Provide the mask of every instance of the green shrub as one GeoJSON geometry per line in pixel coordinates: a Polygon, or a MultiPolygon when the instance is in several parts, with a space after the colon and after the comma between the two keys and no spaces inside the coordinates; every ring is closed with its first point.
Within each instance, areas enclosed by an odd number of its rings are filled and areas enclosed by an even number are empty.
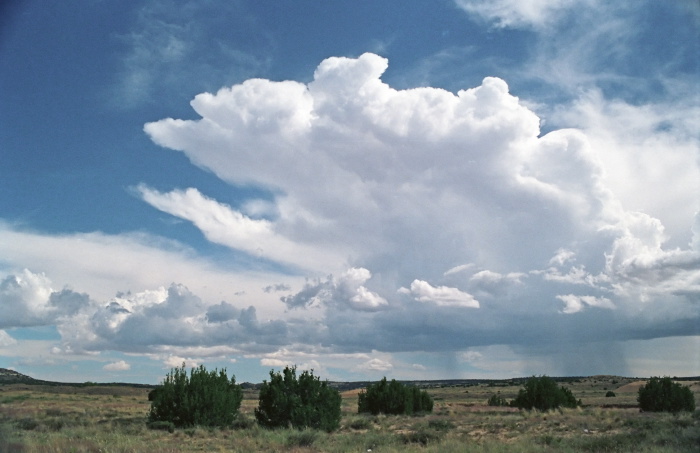
{"type": "Polygon", "coordinates": [[[225,369],[208,371],[202,365],[198,368],[193,368],[188,376],[183,362],[182,368],[175,368],[167,375],[158,391],[152,393],[152,400],[148,420],[152,422],[164,421],[171,422],[177,427],[188,427],[197,425],[222,427],[231,425],[235,419],[242,400],[242,390],[235,382],[235,377],[228,378],[225,369]]]}
{"type": "Polygon", "coordinates": [[[616,397],[616,394],[612,391],[608,391],[605,395],[605,397],[616,397]]]}
{"type": "Polygon", "coordinates": [[[371,385],[359,393],[358,398],[358,413],[368,412],[376,415],[380,413],[389,414],[411,414],[423,412],[432,412],[433,406],[433,400],[426,391],[422,391],[416,387],[407,386],[394,380],[388,383],[385,376],[381,381],[371,385]]]}
{"type": "Polygon", "coordinates": [[[19,394],[21,395],[10,396],[2,398],[0,398],[0,404],[10,404],[18,402],[24,401],[30,398],[30,394],[19,394]]]}
{"type": "Polygon", "coordinates": [[[507,406],[510,404],[501,395],[495,394],[488,399],[487,404],[489,406],[507,406]]]}
{"type": "Polygon", "coordinates": [[[184,432],[187,436],[192,438],[193,437],[201,431],[197,428],[193,427],[189,427],[184,430],[184,432]]]}
{"type": "Polygon", "coordinates": [[[314,443],[318,436],[318,432],[313,430],[304,430],[300,431],[291,432],[287,437],[286,444],[289,447],[311,447],[314,443]]]}
{"type": "Polygon", "coordinates": [[[448,431],[454,429],[455,425],[451,421],[442,419],[433,419],[428,422],[428,428],[438,431],[448,431]]]}
{"type": "Polygon", "coordinates": [[[695,408],[695,402],[693,394],[689,387],[681,385],[672,381],[670,377],[652,377],[647,384],[639,389],[637,400],[642,411],[657,412],[671,412],[676,413],[682,411],[694,412],[695,408]]]}
{"type": "Polygon", "coordinates": [[[529,410],[536,409],[541,411],[545,411],[555,409],[561,406],[575,408],[580,404],[569,389],[562,386],[558,387],[555,381],[551,378],[546,376],[536,377],[532,376],[524,385],[524,388],[519,390],[517,397],[511,402],[511,406],[529,410]]]}
{"type": "Polygon", "coordinates": [[[39,427],[39,423],[34,419],[30,417],[25,417],[27,418],[22,418],[18,420],[15,422],[18,429],[24,430],[28,430],[28,431],[37,429],[39,427]]]}
{"type": "Polygon", "coordinates": [[[557,445],[562,440],[550,434],[546,434],[534,440],[538,443],[542,445],[549,446],[557,445]]]}
{"type": "Polygon", "coordinates": [[[360,416],[351,420],[348,424],[349,427],[354,430],[369,430],[372,426],[372,421],[364,416],[360,416]]]}
{"type": "Polygon", "coordinates": [[[266,428],[291,427],[299,429],[309,428],[318,429],[330,432],[338,428],[341,416],[341,397],[338,391],[330,387],[327,382],[321,382],[319,378],[314,376],[312,371],[303,371],[297,380],[296,366],[292,368],[286,367],[282,373],[276,373],[270,370],[270,382],[263,381],[259,394],[259,404],[255,411],[255,416],[259,424],[266,428]]]}
{"type": "Polygon", "coordinates": [[[417,431],[413,431],[408,433],[402,434],[402,439],[404,443],[415,443],[423,445],[427,445],[430,443],[439,441],[441,436],[436,432],[432,430],[422,428],[417,431]]]}
{"type": "Polygon", "coordinates": [[[44,423],[47,428],[48,429],[52,431],[60,431],[64,426],[65,425],[63,420],[59,418],[53,418],[46,420],[44,423]]]}
{"type": "Polygon", "coordinates": [[[239,413],[236,418],[230,426],[232,429],[241,430],[249,429],[253,427],[255,422],[251,419],[239,413]]]}

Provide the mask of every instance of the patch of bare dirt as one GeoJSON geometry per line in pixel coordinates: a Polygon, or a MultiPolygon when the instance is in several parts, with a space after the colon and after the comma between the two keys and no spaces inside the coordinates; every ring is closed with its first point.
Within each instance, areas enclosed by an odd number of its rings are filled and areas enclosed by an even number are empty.
{"type": "Polygon", "coordinates": [[[356,389],[352,390],[348,390],[343,392],[341,392],[341,397],[344,398],[348,398],[357,397],[357,396],[363,389],[356,389]]]}
{"type": "MultiPolygon", "coordinates": [[[[633,393],[637,393],[640,388],[647,384],[647,380],[641,380],[639,381],[635,381],[615,389],[615,392],[625,393],[626,392],[633,393]]],[[[696,392],[700,392],[700,381],[673,381],[679,383],[683,386],[688,386],[692,391],[696,392]]]]}
{"type": "Polygon", "coordinates": [[[514,412],[519,412],[518,408],[509,407],[505,406],[493,406],[483,405],[461,404],[466,408],[465,412],[473,412],[477,413],[486,412],[497,412],[501,413],[514,412]]]}
{"type": "Polygon", "coordinates": [[[635,381],[615,389],[615,392],[626,393],[624,392],[633,393],[637,393],[639,389],[645,385],[646,385],[646,381],[641,380],[643,381],[635,381]]]}

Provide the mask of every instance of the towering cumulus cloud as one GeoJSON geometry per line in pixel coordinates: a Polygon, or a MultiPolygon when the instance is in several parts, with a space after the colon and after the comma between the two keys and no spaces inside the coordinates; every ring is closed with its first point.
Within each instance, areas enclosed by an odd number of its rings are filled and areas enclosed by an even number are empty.
{"type": "MultiPolygon", "coordinates": [[[[518,343],[535,345],[556,338],[561,341],[580,342],[697,334],[700,288],[700,255],[696,240],[686,249],[664,250],[665,234],[662,222],[644,213],[628,211],[603,182],[604,170],[583,132],[560,129],[541,136],[538,117],[518,101],[501,78],[485,78],[480,86],[453,93],[438,88],[394,89],[381,80],[388,60],[369,53],[356,58],[330,58],[320,63],[310,84],[253,79],[215,93],[199,94],[191,103],[201,120],[166,119],[145,125],[145,130],[157,144],[182,152],[194,163],[232,184],[253,184],[274,193],[273,209],[263,218],[217,202],[191,188],[184,192],[160,193],[142,185],[143,199],[160,210],[193,222],[210,240],[247,252],[256,247],[267,259],[286,264],[291,272],[313,279],[281,298],[289,310],[323,309],[321,325],[308,326],[320,344],[332,344],[342,350],[428,351],[440,349],[461,350],[473,345],[518,343]]],[[[249,199],[249,205],[269,202],[249,199]]]]}
{"type": "MultiPolygon", "coordinates": [[[[662,222],[648,213],[629,210],[606,182],[605,168],[588,136],[579,130],[563,129],[541,134],[538,116],[522,104],[502,79],[487,77],[479,86],[454,93],[431,87],[397,90],[381,80],[389,61],[369,52],[357,58],[330,58],[321,62],[310,83],[256,79],[196,97],[190,105],[201,118],[194,120],[164,119],[144,126],[154,143],[184,153],[191,162],[232,185],[255,186],[261,196],[228,206],[195,186],[163,192],[140,183],[133,192],[154,208],[192,223],[210,241],[265,263],[260,272],[240,272],[241,289],[232,300],[213,300],[177,282],[168,287],[121,294],[105,302],[65,289],[57,292],[45,275],[22,271],[0,280],[0,328],[57,325],[64,353],[112,350],[145,355],[167,362],[195,357],[243,357],[259,359],[262,366],[297,363],[361,373],[371,370],[427,370],[423,363],[396,363],[396,355],[416,357],[429,351],[450,355],[449,364],[467,360],[471,367],[490,362],[488,346],[511,345],[521,356],[566,356],[566,350],[588,351],[596,360],[619,364],[614,348],[594,345],[664,337],[697,335],[700,316],[700,215],[695,218],[691,242],[684,247],[666,247],[669,236],[662,222]]],[[[173,250],[153,267],[178,279],[197,267],[177,267],[188,251],[173,250]]],[[[196,272],[204,289],[225,278],[204,279],[214,266],[196,272]]],[[[106,370],[127,370],[129,363],[115,361],[105,366],[106,370]]],[[[11,345],[14,338],[0,330],[0,344],[11,345]]],[[[119,241],[108,250],[117,256],[126,252],[119,241]]],[[[576,363],[559,373],[585,373],[576,363]]],[[[83,245],[99,240],[102,236],[82,238],[83,245]]],[[[516,366],[505,373],[523,373],[516,366]]]]}

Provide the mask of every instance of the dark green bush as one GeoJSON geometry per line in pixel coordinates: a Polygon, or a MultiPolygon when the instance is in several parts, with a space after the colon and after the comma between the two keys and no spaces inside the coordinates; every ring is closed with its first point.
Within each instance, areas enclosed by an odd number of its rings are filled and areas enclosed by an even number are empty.
{"type": "Polygon", "coordinates": [[[690,388],[673,382],[670,377],[652,377],[647,384],[639,389],[637,400],[642,411],[657,412],[671,412],[676,413],[682,411],[694,412],[695,408],[695,403],[694,396],[690,388]]]}
{"type": "Polygon", "coordinates": [[[381,381],[371,385],[359,393],[358,398],[358,413],[368,412],[376,415],[380,413],[389,414],[411,414],[425,412],[432,412],[433,406],[433,400],[426,391],[422,391],[416,387],[407,386],[394,380],[388,383],[385,376],[381,381]]]}
{"type": "Polygon", "coordinates": [[[296,367],[286,367],[282,373],[276,373],[270,370],[270,382],[264,381],[259,391],[259,404],[255,412],[255,416],[259,424],[265,428],[292,427],[300,430],[306,428],[319,429],[330,432],[338,428],[341,416],[341,397],[338,391],[330,387],[327,382],[321,382],[319,378],[314,376],[312,371],[303,371],[297,380],[296,367]]]}
{"type": "Polygon", "coordinates": [[[487,404],[489,406],[507,406],[510,404],[501,395],[495,394],[488,399],[487,404]]]}
{"type": "Polygon", "coordinates": [[[148,418],[149,422],[172,422],[176,427],[205,426],[217,426],[221,427],[231,425],[235,419],[242,400],[242,390],[235,382],[235,377],[228,378],[225,369],[208,371],[202,365],[198,368],[192,368],[188,377],[184,363],[181,368],[175,368],[167,375],[158,391],[152,392],[152,398],[151,407],[148,418]]]}
{"type": "Polygon", "coordinates": [[[552,410],[562,406],[574,408],[580,404],[569,389],[562,386],[558,387],[555,381],[551,378],[546,376],[536,377],[533,376],[524,384],[524,388],[519,390],[517,397],[511,402],[511,406],[529,410],[536,409],[542,411],[552,410]]]}
{"type": "Polygon", "coordinates": [[[534,440],[538,443],[542,445],[548,446],[552,446],[556,445],[560,443],[561,439],[554,436],[550,434],[546,434],[534,440]]]}
{"type": "Polygon", "coordinates": [[[39,427],[39,423],[34,419],[30,417],[26,417],[18,420],[15,422],[18,429],[24,430],[28,430],[28,431],[37,429],[39,427]]]}
{"type": "Polygon", "coordinates": [[[148,401],[153,401],[157,398],[161,391],[161,389],[162,388],[158,387],[149,392],[148,395],[148,401]]]}
{"type": "Polygon", "coordinates": [[[605,396],[606,397],[616,397],[616,394],[612,391],[608,391],[605,396]]]}

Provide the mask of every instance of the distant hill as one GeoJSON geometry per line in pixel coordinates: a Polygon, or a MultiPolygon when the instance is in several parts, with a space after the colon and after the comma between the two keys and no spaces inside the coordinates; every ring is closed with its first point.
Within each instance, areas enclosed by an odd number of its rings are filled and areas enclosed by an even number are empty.
{"type": "MultiPolygon", "coordinates": [[[[96,383],[92,382],[76,383],[55,382],[36,379],[13,370],[0,368],[0,385],[7,384],[21,384],[77,386],[90,386],[94,385],[105,386],[122,386],[145,387],[154,387],[153,385],[122,383],[96,383]]],[[[512,379],[497,380],[485,379],[458,379],[436,380],[399,380],[404,384],[427,388],[459,386],[467,387],[480,384],[488,384],[492,386],[518,385],[524,382],[527,378],[516,378],[512,379]]],[[[376,381],[362,381],[348,382],[330,381],[328,385],[341,391],[353,390],[366,387],[376,381]]],[[[258,390],[262,384],[245,382],[240,385],[245,389],[249,389],[258,390]]],[[[567,377],[569,378],[555,378],[555,380],[565,381],[579,378],[567,377]]]]}
{"type": "Polygon", "coordinates": [[[80,387],[97,386],[118,387],[122,386],[129,387],[151,388],[155,386],[152,385],[127,383],[96,383],[92,382],[72,383],[49,381],[36,379],[16,371],[4,368],[0,368],[0,385],[19,384],[35,385],[54,386],[65,386],[80,387]]]}
{"type": "Polygon", "coordinates": [[[10,369],[0,368],[0,384],[13,384],[17,383],[28,384],[38,384],[43,382],[35,379],[31,377],[10,369]]]}
{"type": "MultiPolygon", "coordinates": [[[[86,387],[91,386],[120,387],[154,388],[158,385],[128,383],[97,383],[93,382],[73,383],[58,382],[39,380],[10,369],[0,368],[0,385],[15,384],[86,387]]],[[[494,379],[455,379],[433,380],[399,380],[402,384],[412,385],[423,388],[456,387],[469,387],[482,384],[491,387],[517,386],[525,383],[528,377],[519,377],[515,378],[498,380],[494,379]]],[[[351,382],[329,381],[330,386],[340,391],[354,390],[364,388],[377,381],[355,381],[351,382]]],[[[586,376],[552,377],[555,381],[563,383],[572,382],[579,382],[586,379],[609,379],[613,378],[626,379],[646,379],[644,378],[625,378],[617,376],[586,376]]],[[[243,389],[252,390],[259,390],[261,383],[244,382],[240,384],[243,389]]],[[[700,381],[700,376],[692,377],[673,377],[674,381],[700,381]]]]}

